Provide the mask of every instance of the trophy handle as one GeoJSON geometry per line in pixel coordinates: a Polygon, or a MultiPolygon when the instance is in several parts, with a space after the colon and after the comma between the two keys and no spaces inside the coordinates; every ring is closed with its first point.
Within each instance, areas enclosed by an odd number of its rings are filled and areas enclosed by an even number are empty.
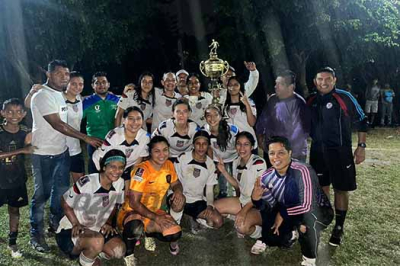
{"type": "Polygon", "coordinates": [[[208,75],[204,72],[205,66],[205,62],[203,61],[201,61],[199,65],[200,72],[205,76],[208,77],[208,75]]]}
{"type": "Polygon", "coordinates": [[[221,76],[225,75],[228,71],[229,69],[229,63],[226,61],[224,61],[224,67],[223,74],[221,76]]]}

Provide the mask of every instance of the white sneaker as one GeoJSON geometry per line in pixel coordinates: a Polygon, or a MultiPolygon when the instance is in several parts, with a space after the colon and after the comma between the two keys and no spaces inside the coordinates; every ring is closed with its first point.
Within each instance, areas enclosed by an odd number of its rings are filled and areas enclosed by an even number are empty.
{"type": "Polygon", "coordinates": [[[12,258],[17,259],[22,258],[23,255],[22,254],[18,249],[17,245],[10,245],[12,246],[8,246],[8,250],[11,252],[11,256],[12,258]]]}
{"type": "Polygon", "coordinates": [[[266,250],[267,245],[260,240],[257,240],[255,244],[253,245],[251,249],[251,253],[255,255],[258,255],[262,253],[266,250]]]}
{"type": "Polygon", "coordinates": [[[205,219],[197,218],[196,221],[198,223],[204,227],[207,228],[212,229],[213,227],[207,224],[207,221],[205,219]]]}
{"type": "Polygon", "coordinates": [[[137,260],[134,256],[134,254],[131,254],[131,255],[124,257],[125,265],[128,266],[135,266],[136,264],[136,260],[137,260]]]}
{"type": "Polygon", "coordinates": [[[316,266],[316,260],[315,258],[311,259],[313,258],[308,258],[304,256],[302,256],[303,260],[301,264],[303,266],[316,266]]]}
{"type": "Polygon", "coordinates": [[[145,241],[144,246],[147,251],[154,252],[156,248],[156,244],[154,238],[150,237],[145,237],[144,239],[145,241]]]}

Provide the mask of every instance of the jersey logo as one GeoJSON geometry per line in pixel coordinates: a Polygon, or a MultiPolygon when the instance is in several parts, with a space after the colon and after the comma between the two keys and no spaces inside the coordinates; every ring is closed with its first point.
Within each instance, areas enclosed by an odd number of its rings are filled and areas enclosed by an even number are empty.
{"type": "Polygon", "coordinates": [[[171,175],[168,174],[166,177],[166,180],[168,184],[171,184],[171,175]]]}
{"type": "Polygon", "coordinates": [[[193,171],[193,175],[195,178],[199,177],[201,173],[201,169],[194,168],[193,171]]]}
{"type": "Polygon", "coordinates": [[[72,108],[74,112],[78,112],[79,110],[78,106],[76,104],[72,106],[72,108]]]}
{"type": "Polygon", "coordinates": [[[102,206],[104,207],[108,206],[110,202],[109,201],[109,196],[104,196],[102,199],[102,206]]]}
{"type": "Polygon", "coordinates": [[[138,168],[135,173],[133,177],[133,180],[140,182],[143,180],[142,175],[143,177],[144,169],[142,168],[138,168]]]}
{"type": "Polygon", "coordinates": [[[133,151],[133,149],[125,149],[125,154],[127,158],[129,158],[133,151]]]}
{"type": "Polygon", "coordinates": [[[240,171],[237,176],[237,179],[240,183],[242,174],[240,171]]]}
{"type": "Polygon", "coordinates": [[[331,102],[328,102],[326,105],[327,110],[328,109],[331,109],[333,105],[331,102]]]}
{"type": "Polygon", "coordinates": [[[237,108],[230,108],[229,113],[234,116],[237,112],[237,108]]]}
{"type": "Polygon", "coordinates": [[[180,148],[184,146],[184,141],[178,140],[176,144],[176,146],[180,148]]]}
{"type": "Polygon", "coordinates": [[[81,177],[78,181],[79,185],[82,187],[89,182],[89,178],[88,176],[85,176],[81,177]]]}
{"type": "Polygon", "coordinates": [[[100,111],[100,105],[95,105],[94,108],[97,114],[98,111],[99,113],[100,111]]]}
{"type": "Polygon", "coordinates": [[[168,99],[167,98],[165,103],[167,107],[171,106],[172,105],[172,101],[168,99]]]}
{"type": "Polygon", "coordinates": [[[146,105],[142,103],[141,105],[140,103],[140,108],[143,112],[146,108],[146,105]]]}
{"type": "Polygon", "coordinates": [[[199,101],[196,105],[197,110],[198,109],[201,109],[202,107],[202,103],[200,102],[199,101]]]}

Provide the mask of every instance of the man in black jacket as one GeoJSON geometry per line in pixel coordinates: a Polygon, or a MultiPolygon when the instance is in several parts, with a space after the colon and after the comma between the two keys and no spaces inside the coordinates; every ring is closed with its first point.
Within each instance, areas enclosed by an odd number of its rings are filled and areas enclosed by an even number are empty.
{"type": "Polygon", "coordinates": [[[314,79],[314,83],[317,89],[317,93],[309,98],[307,103],[311,109],[311,134],[312,142],[310,154],[310,163],[318,175],[320,184],[327,195],[329,195],[329,188],[331,183],[334,189],[334,202],[336,223],[329,241],[330,246],[339,246],[343,235],[343,228],[344,222],[348,208],[349,196],[348,192],[356,189],[356,174],[354,161],[357,165],[365,160],[367,121],[362,109],[352,95],[346,91],[335,88],[336,78],[334,70],[328,66],[319,70],[314,79]],[[351,139],[353,123],[358,127],[358,145],[353,156],[351,139]]]}

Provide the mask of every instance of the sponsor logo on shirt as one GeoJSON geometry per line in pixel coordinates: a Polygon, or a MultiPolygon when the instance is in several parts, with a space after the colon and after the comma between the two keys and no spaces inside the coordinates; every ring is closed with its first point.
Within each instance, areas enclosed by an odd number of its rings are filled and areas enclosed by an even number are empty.
{"type": "Polygon", "coordinates": [[[100,112],[100,105],[95,105],[94,108],[95,109],[96,113],[100,112]]]}

